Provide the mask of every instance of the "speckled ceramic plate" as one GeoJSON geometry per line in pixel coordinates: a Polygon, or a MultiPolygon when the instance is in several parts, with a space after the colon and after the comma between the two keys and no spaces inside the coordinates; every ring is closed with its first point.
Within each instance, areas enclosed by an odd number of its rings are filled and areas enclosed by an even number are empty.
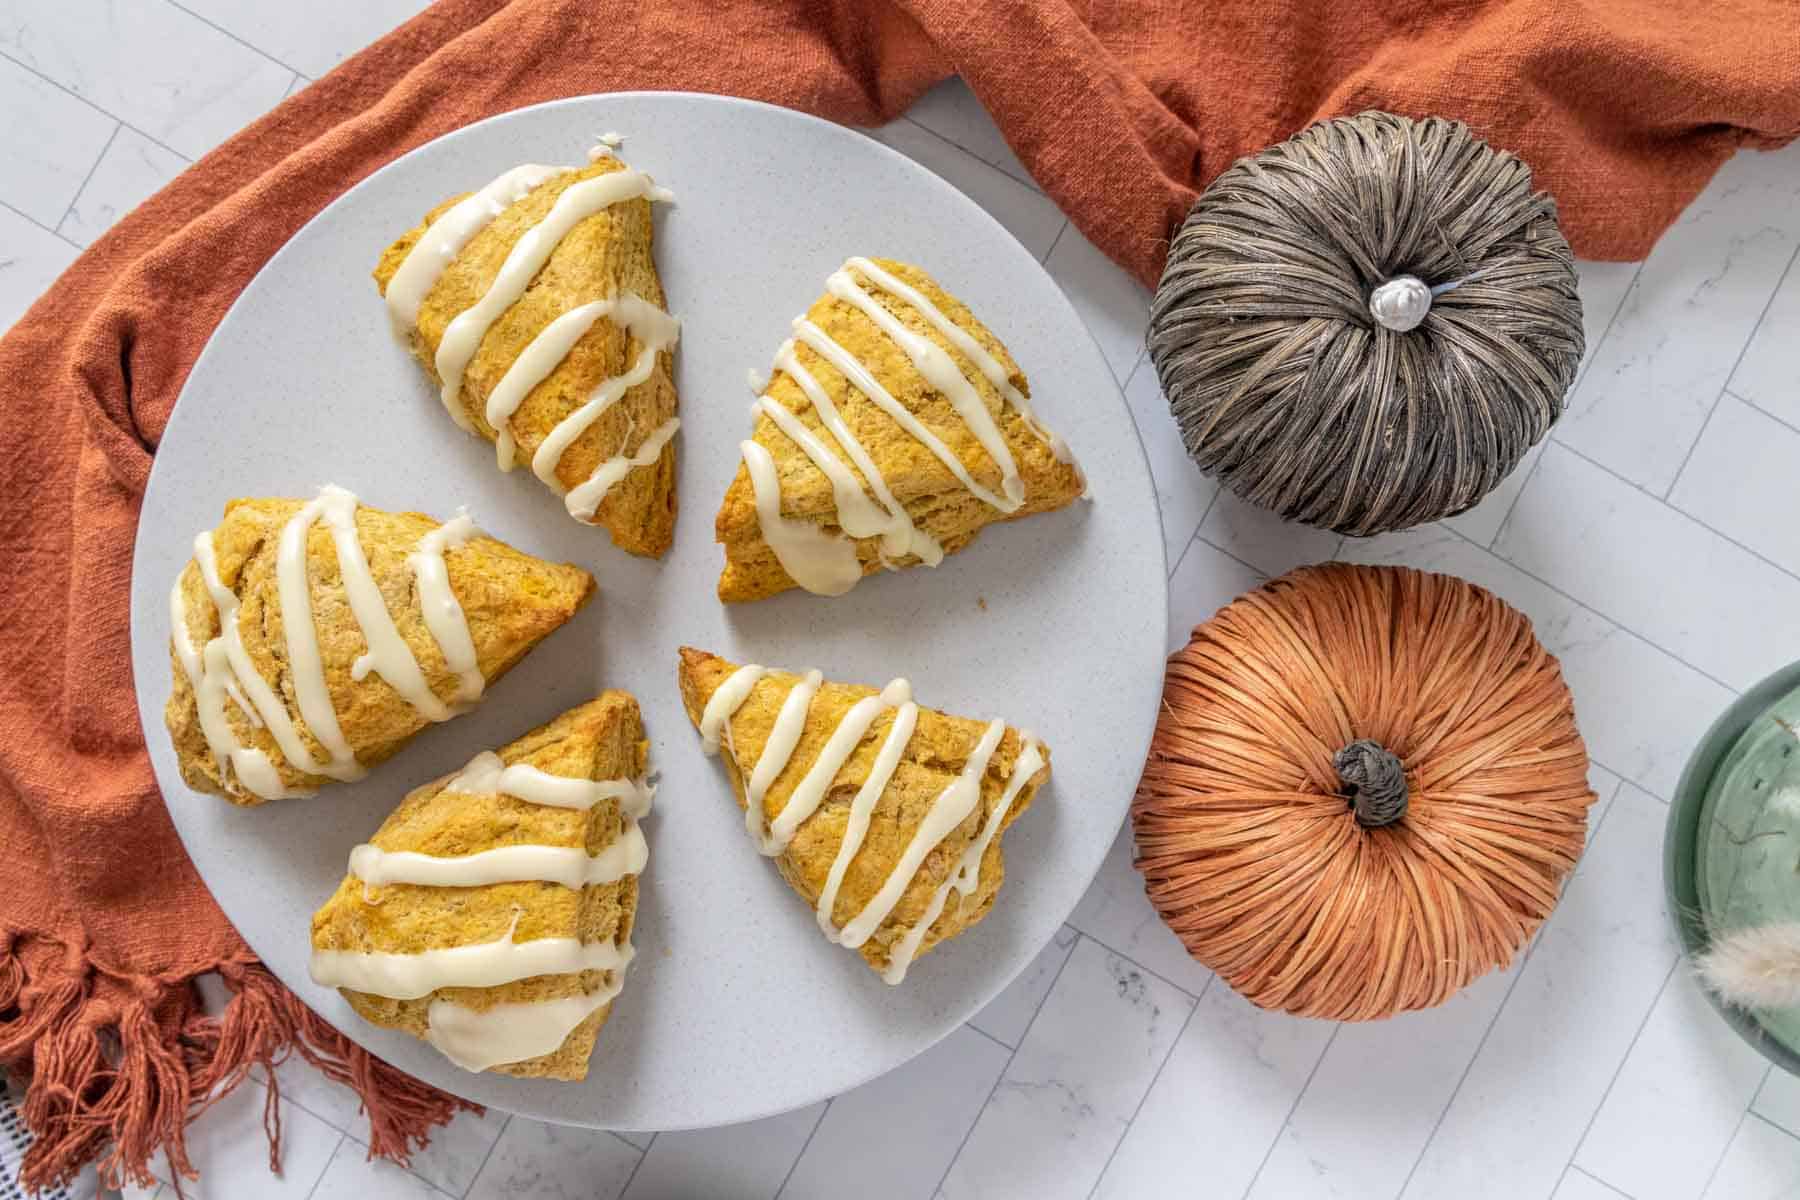
{"type": "Polygon", "coordinates": [[[753,1119],[841,1092],[904,1063],[974,1013],[1031,960],[1083,895],[1124,815],[1152,729],[1161,676],[1166,605],[1164,551],[1147,463],[1113,376],[1078,317],[1033,257],[974,203],[920,166],[859,134],[803,115],[750,102],[679,93],[580,97],[507,114],[424,145],[357,186],[301,230],[242,293],[194,368],[156,458],[137,540],[133,589],[133,649],[140,710],[157,775],[186,847],[224,910],[277,975],[336,1026],[395,1065],[469,1099],[553,1121],[626,1129],[673,1129],[753,1119]],[[494,687],[475,713],[431,729],[362,782],[244,810],[184,787],[161,718],[170,687],[167,590],[199,531],[213,526],[232,496],[309,495],[326,481],[352,488],[371,506],[449,514],[462,504],[494,535],[536,554],[586,565],[600,581],[598,599],[494,687]],[[638,696],[661,778],[634,941],[639,954],[580,1085],[462,1073],[422,1042],[363,1023],[339,996],[308,979],[309,917],[342,877],[349,848],[368,837],[407,791],[611,686],[638,696]],[[369,273],[381,250],[437,202],[525,161],[574,162],[607,130],[628,134],[623,156],[677,193],[658,215],[658,257],[670,306],[685,322],[678,352],[680,517],[673,551],[660,563],[633,558],[570,518],[528,472],[497,473],[491,447],[458,431],[392,334],[369,273]],[[713,593],[722,558],[711,524],[750,425],[746,369],[766,369],[791,319],[820,293],[826,275],[852,253],[921,263],[1001,337],[1028,374],[1037,411],[1073,445],[1092,480],[1092,502],[990,530],[943,566],[872,577],[838,600],[796,593],[725,609],[713,593]],[[918,961],[903,986],[890,989],[853,954],[823,941],[809,912],[750,845],[720,764],[703,756],[676,692],[676,647],[685,643],[737,658],[876,684],[906,674],[925,705],[1032,727],[1054,748],[1054,780],[1005,840],[1007,883],[981,926],[918,961]]]}

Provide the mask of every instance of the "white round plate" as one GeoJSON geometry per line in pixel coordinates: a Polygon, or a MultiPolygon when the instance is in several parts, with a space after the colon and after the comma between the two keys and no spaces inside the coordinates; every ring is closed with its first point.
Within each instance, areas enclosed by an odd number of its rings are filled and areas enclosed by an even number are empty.
{"type": "Polygon", "coordinates": [[[222,908],[273,972],[325,1018],[390,1063],[463,1097],[551,1121],[621,1129],[675,1129],[749,1120],[833,1096],[906,1062],[972,1015],[1028,964],[1073,909],[1108,851],[1140,772],[1160,692],[1166,608],[1164,553],[1154,492],[1133,422],[1105,361],[1069,304],[1032,256],[972,201],[908,159],[856,132],[773,106],[703,95],[639,93],[576,98],[509,113],[449,134],[397,160],[327,207],[270,260],[223,319],[189,378],[157,455],[142,512],[133,575],[133,653],[140,711],[157,777],[185,846],[222,908]],[[325,482],[349,487],[371,506],[448,516],[464,504],[484,529],[523,550],[590,568],[600,584],[596,600],[522,662],[473,713],[429,730],[363,781],[248,809],[185,788],[162,721],[170,684],[168,589],[199,531],[213,527],[233,496],[309,496],[325,482]],[[362,1022],[339,995],[308,979],[309,917],[343,878],[348,850],[371,834],[406,792],[611,687],[637,695],[660,776],[634,940],[639,953],[581,1084],[463,1073],[423,1042],[362,1022]],[[622,156],[676,193],[657,215],[657,256],[670,307],[684,322],[676,357],[680,515],[673,550],[659,563],[618,552],[603,530],[578,525],[527,471],[497,472],[491,446],[459,432],[392,333],[369,272],[384,248],[433,206],[522,162],[576,162],[605,130],[628,134],[622,156]],[[821,294],[826,275],[853,254],[892,257],[922,265],[1001,337],[1028,375],[1037,412],[1070,442],[1091,478],[1091,502],[994,528],[940,567],[877,575],[836,600],[799,592],[728,608],[714,597],[722,557],[711,524],[750,427],[747,369],[766,370],[792,319],[821,294]],[[677,696],[676,651],[684,643],[730,657],[877,685],[907,675],[923,705],[1032,728],[1053,748],[1054,779],[1005,839],[1007,882],[979,927],[920,959],[902,986],[887,987],[856,954],[825,942],[810,912],[750,844],[720,763],[705,757],[677,696]]]}

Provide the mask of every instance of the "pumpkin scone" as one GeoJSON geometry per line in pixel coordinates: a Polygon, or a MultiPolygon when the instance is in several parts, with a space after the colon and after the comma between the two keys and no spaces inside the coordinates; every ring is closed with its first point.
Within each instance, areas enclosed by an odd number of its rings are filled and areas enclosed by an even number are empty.
{"type": "Polygon", "coordinates": [[[337,987],[363,1019],[425,1039],[465,1070],[570,1080],[585,1079],[592,1049],[634,953],[630,941],[647,847],[638,822],[649,810],[654,790],[645,780],[649,750],[634,697],[610,690],[497,751],[479,754],[460,772],[411,791],[368,842],[351,851],[347,877],[313,917],[311,975],[320,985],[337,987]]]}
{"type": "Polygon", "coordinates": [[[170,597],[173,688],[164,716],[187,785],[245,806],[303,794],[332,781],[360,778],[429,723],[447,720],[478,702],[487,687],[583,606],[593,591],[594,579],[581,568],[539,560],[481,533],[466,514],[442,524],[420,513],[392,513],[360,505],[352,493],[329,485],[314,499],[240,499],[229,502],[220,525],[195,537],[193,557],[175,580],[170,597]]]}
{"type": "Polygon", "coordinates": [[[1049,778],[1049,750],[1026,731],[922,708],[914,702],[906,679],[895,680],[882,689],[824,681],[816,669],[802,676],[757,665],[743,666],[685,646],[680,652],[679,679],[685,710],[701,733],[705,751],[722,755],[753,842],[811,908],[826,939],[853,949],[890,984],[899,984],[918,955],[975,925],[992,907],[1004,877],[1001,837],[1049,778]]]}
{"type": "Polygon", "coordinates": [[[793,335],[777,351],[771,382],[756,403],[753,438],[741,444],[742,462],[716,517],[715,534],[727,557],[717,590],[721,601],[750,601],[796,587],[821,595],[841,595],[876,570],[938,564],[992,523],[1064,507],[1084,493],[1086,483],[1067,445],[1035,418],[1024,374],[998,339],[959,301],[916,265],[854,256],[827,279],[826,291],[793,326],[793,335]]]}
{"type": "Polygon", "coordinates": [[[617,545],[635,554],[659,558],[670,547],[676,515],[674,435],[679,426],[671,358],[680,323],[668,313],[653,255],[651,201],[669,198],[649,177],[602,151],[583,169],[525,165],[510,170],[472,194],[444,202],[384,251],[373,273],[396,329],[431,378],[450,417],[463,429],[495,443],[503,471],[523,460],[577,520],[605,527],[617,545]]]}

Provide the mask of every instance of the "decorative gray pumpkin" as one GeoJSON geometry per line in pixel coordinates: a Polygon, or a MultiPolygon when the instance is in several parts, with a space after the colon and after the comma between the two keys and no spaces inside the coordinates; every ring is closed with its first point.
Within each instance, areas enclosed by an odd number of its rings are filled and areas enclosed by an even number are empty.
{"type": "Polygon", "coordinates": [[[1175,239],[1150,313],[1149,350],[1190,456],[1236,495],[1297,521],[1360,537],[1402,529],[1465,511],[1489,494],[1559,417],[1585,347],[1576,272],[1550,196],[1533,190],[1529,167],[1511,154],[1493,149],[1458,122],[1369,112],[1320,123],[1224,172],[1196,202],[1175,239]]]}

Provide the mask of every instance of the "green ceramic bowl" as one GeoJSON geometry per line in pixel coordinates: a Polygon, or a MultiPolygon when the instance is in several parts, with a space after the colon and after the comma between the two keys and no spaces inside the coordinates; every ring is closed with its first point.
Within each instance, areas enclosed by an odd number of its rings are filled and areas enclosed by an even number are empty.
{"type": "MultiPolygon", "coordinates": [[[[1726,929],[1773,920],[1800,920],[1800,732],[1800,662],[1774,673],[1738,699],[1710,727],[1686,765],[1672,803],[1665,840],[1665,881],[1669,910],[1681,948],[1690,958],[1708,947],[1707,918],[1726,929]]],[[[1791,1073],[1800,1075],[1800,1009],[1748,1010],[1726,1005],[1704,987],[1702,991],[1731,1027],[1768,1059],[1791,1073]]]]}

